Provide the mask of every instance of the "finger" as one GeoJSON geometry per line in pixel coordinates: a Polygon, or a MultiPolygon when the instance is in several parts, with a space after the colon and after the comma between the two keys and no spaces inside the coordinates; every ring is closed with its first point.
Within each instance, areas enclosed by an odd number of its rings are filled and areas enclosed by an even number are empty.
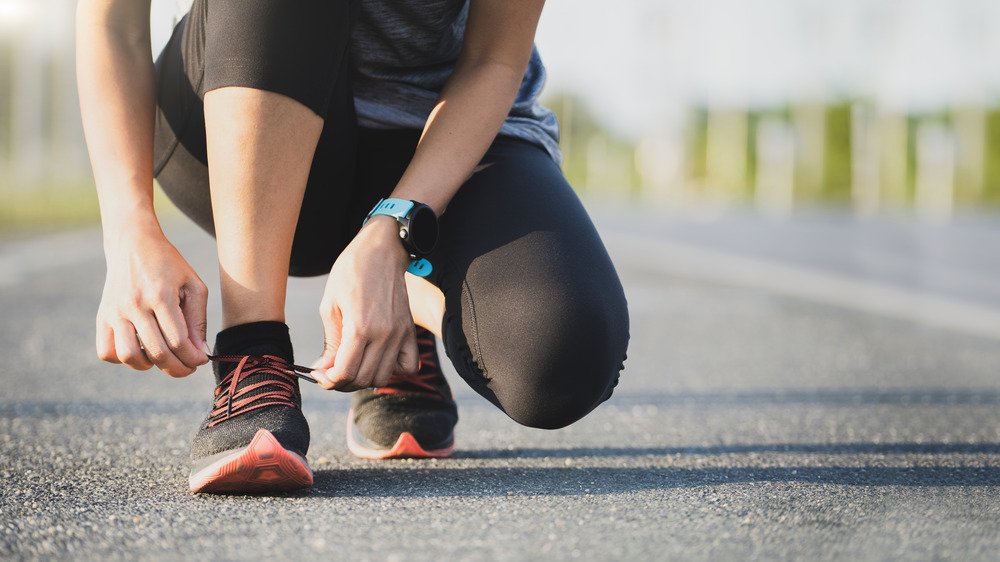
{"type": "Polygon", "coordinates": [[[207,357],[203,350],[199,349],[190,338],[187,324],[179,306],[165,305],[153,310],[155,319],[160,328],[163,339],[170,350],[186,367],[193,369],[207,362],[207,357]]]}
{"type": "Polygon", "coordinates": [[[193,369],[183,364],[173,353],[162,336],[160,327],[152,313],[145,313],[132,321],[143,344],[147,357],[159,368],[168,375],[175,377],[181,377],[192,373],[193,369]]]}
{"type": "Polygon", "coordinates": [[[97,319],[96,339],[96,349],[99,358],[104,361],[117,364],[121,362],[117,355],[115,343],[115,335],[114,331],[109,324],[100,318],[97,319]]]}
{"type": "Polygon", "coordinates": [[[326,372],[334,366],[337,352],[340,346],[338,342],[331,342],[325,335],[324,340],[324,350],[320,357],[313,361],[309,366],[315,370],[326,372]]]}
{"type": "Polygon", "coordinates": [[[117,356],[120,362],[134,369],[144,371],[150,369],[153,365],[142,349],[134,325],[127,320],[122,319],[113,325],[115,347],[117,356]]]}
{"type": "Polygon", "coordinates": [[[399,344],[388,346],[383,353],[380,354],[378,364],[374,375],[367,387],[383,387],[388,385],[390,379],[397,370],[397,361],[399,353],[399,344]]]}
{"type": "Polygon", "coordinates": [[[373,382],[380,370],[384,357],[387,355],[385,346],[370,342],[365,349],[364,356],[358,369],[358,373],[350,386],[347,390],[353,391],[371,387],[373,382]]]}
{"type": "MultiPolygon", "coordinates": [[[[188,338],[192,341],[196,349],[201,350],[207,347],[207,307],[208,291],[203,282],[199,280],[182,287],[180,298],[180,308],[187,327],[188,338]]],[[[206,356],[204,362],[208,362],[206,356]]]]}
{"type": "Polygon", "coordinates": [[[396,372],[403,375],[413,375],[419,370],[419,353],[416,341],[415,331],[411,326],[405,335],[397,357],[395,368],[396,372]]]}
{"type": "Polygon", "coordinates": [[[348,332],[342,340],[336,355],[332,370],[327,371],[326,376],[331,384],[330,388],[338,390],[345,390],[351,386],[357,375],[363,359],[367,342],[358,337],[354,332],[348,332]]]}

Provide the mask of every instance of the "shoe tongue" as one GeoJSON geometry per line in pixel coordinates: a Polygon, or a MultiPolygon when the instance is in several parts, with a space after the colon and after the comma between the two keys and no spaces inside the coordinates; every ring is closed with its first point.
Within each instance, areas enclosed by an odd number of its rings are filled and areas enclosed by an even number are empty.
{"type": "MultiPolygon", "coordinates": [[[[273,355],[286,359],[289,363],[293,362],[292,346],[288,327],[285,323],[277,321],[258,321],[231,326],[219,332],[216,337],[215,346],[215,354],[232,356],[247,355],[259,356],[268,355],[273,355]]],[[[218,384],[237,364],[229,362],[213,362],[213,369],[218,384]]]]}
{"type": "MultiPolygon", "coordinates": [[[[294,362],[291,350],[281,345],[268,342],[263,342],[219,350],[217,345],[215,354],[223,355],[238,356],[248,355],[260,357],[266,355],[271,355],[283,358],[290,364],[294,362]]],[[[238,362],[230,362],[214,361],[213,367],[216,383],[219,384],[225,376],[238,366],[238,362]]]]}

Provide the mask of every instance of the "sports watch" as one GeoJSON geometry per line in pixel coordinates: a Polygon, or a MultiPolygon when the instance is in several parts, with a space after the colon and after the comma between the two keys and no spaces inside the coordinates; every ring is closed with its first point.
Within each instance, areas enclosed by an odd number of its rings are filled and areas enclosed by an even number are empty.
{"type": "Polygon", "coordinates": [[[433,269],[431,263],[424,257],[431,253],[436,245],[438,237],[438,224],[436,215],[430,207],[422,203],[416,201],[394,198],[385,198],[379,200],[363,221],[363,227],[371,217],[378,215],[385,215],[394,217],[398,224],[401,243],[411,257],[411,263],[406,270],[412,274],[422,277],[429,275],[433,269]]]}

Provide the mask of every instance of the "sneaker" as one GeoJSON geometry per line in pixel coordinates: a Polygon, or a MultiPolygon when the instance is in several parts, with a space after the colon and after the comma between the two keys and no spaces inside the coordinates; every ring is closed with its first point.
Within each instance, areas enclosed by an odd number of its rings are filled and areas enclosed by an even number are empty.
{"type": "Polygon", "coordinates": [[[291,491],[313,485],[313,474],[305,458],[309,443],[309,427],[301,411],[301,397],[298,386],[298,377],[309,379],[300,373],[310,370],[293,364],[279,355],[210,355],[217,380],[212,409],[195,436],[192,451],[192,468],[189,479],[190,488],[193,493],[265,493],[291,491]]]}
{"type": "Polygon", "coordinates": [[[409,376],[393,376],[387,386],[357,391],[353,394],[351,410],[348,415],[347,438],[349,450],[357,457],[371,459],[447,457],[454,451],[454,428],[458,420],[457,408],[449,386],[440,368],[433,333],[417,325],[416,332],[420,361],[417,374],[409,376]]]}

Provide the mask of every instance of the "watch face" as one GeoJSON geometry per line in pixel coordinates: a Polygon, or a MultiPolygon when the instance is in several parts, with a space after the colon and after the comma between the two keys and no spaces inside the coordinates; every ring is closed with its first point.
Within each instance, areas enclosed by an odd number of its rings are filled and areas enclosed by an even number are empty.
{"type": "Polygon", "coordinates": [[[420,205],[412,211],[409,221],[409,239],[415,251],[414,253],[421,256],[429,254],[434,248],[436,244],[438,236],[438,226],[436,217],[433,211],[427,206],[420,205]]]}

